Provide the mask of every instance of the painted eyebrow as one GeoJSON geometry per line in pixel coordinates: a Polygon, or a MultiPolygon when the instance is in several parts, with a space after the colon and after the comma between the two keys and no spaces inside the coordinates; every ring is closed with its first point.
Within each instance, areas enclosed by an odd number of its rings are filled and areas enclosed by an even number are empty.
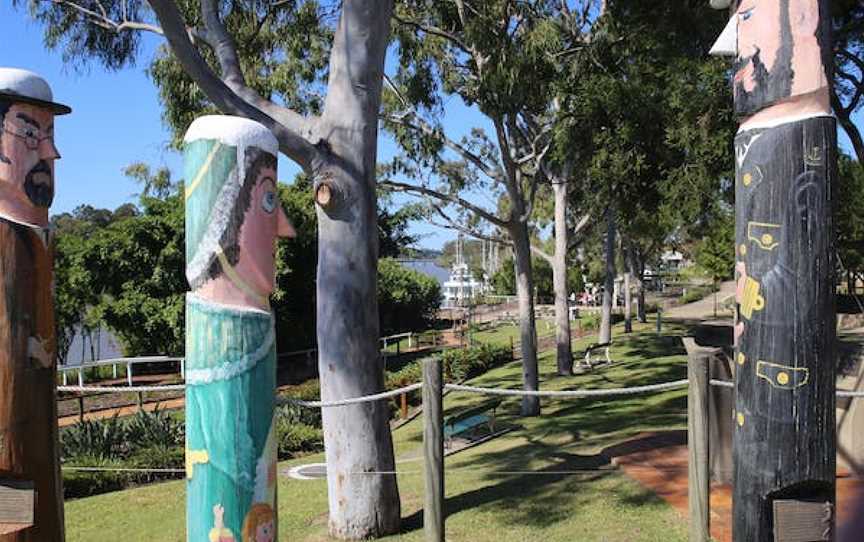
{"type": "Polygon", "coordinates": [[[23,113],[17,113],[16,117],[24,121],[25,122],[34,126],[38,129],[41,129],[41,126],[39,122],[34,119],[23,113]]]}

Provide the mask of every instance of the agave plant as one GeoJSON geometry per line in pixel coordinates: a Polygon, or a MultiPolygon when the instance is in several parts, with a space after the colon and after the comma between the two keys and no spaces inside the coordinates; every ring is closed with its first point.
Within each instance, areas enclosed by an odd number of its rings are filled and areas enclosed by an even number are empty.
{"type": "Polygon", "coordinates": [[[115,416],[107,420],[84,421],[61,431],[60,438],[61,455],[64,460],[74,457],[84,456],[105,459],[121,457],[128,450],[125,427],[115,416]]]}

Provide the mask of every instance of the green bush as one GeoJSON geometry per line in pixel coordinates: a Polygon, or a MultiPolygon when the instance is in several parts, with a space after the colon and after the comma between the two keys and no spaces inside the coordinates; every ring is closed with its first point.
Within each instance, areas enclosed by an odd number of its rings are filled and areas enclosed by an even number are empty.
{"type": "Polygon", "coordinates": [[[291,405],[277,407],[275,418],[275,427],[279,459],[289,459],[304,454],[323,450],[323,433],[321,429],[320,410],[291,405]],[[307,423],[303,420],[308,418],[308,412],[317,413],[317,420],[313,423],[307,423]]]}
{"type": "Polygon", "coordinates": [[[185,424],[166,412],[157,409],[151,412],[143,411],[138,412],[126,422],[126,437],[128,441],[138,447],[151,447],[169,445],[183,445],[185,437],[185,424]]]}
{"type": "Polygon", "coordinates": [[[460,382],[484,373],[492,368],[512,360],[512,352],[509,346],[499,345],[483,344],[476,347],[448,350],[441,354],[444,376],[447,381],[454,382],[460,382]]]}
{"type": "Polygon", "coordinates": [[[427,328],[433,323],[440,305],[441,292],[439,283],[432,277],[407,268],[393,258],[382,258],[378,263],[378,295],[381,336],[427,328]]]}
{"type": "Polygon", "coordinates": [[[581,329],[586,330],[595,330],[599,328],[601,321],[601,316],[599,312],[597,313],[586,313],[580,317],[580,323],[581,329]]]}
{"type": "Polygon", "coordinates": [[[109,419],[92,421],[86,420],[64,429],[60,433],[60,448],[61,458],[66,458],[80,456],[87,456],[108,459],[121,458],[127,450],[127,442],[125,426],[116,416],[109,419]]]}

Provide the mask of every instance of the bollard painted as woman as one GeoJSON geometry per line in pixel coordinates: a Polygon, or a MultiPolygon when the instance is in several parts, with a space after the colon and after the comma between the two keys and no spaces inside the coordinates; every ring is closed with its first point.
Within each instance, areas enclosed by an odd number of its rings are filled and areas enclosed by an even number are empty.
{"type": "Polygon", "coordinates": [[[186,275],[192,291],[186,297],[186,396],[187,540],[198,542],[271,542],[276,540],[276,446],[273,421],[276,378],[276,346],[273,316],[268,302],[273,289],[275,238],[295,235],[279,203],[276,182],[277,140],[264,126],[246,119],[223,116],[204,116],[192,123],[185,137],[186,275]]]}

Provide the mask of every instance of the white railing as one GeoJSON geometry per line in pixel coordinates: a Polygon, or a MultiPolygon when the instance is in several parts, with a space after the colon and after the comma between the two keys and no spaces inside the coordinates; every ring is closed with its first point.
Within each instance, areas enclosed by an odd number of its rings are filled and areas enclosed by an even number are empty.
{"type": "Polygon", "coordinates": [[[141,356],[143,357],[115,358],[89,362],[78,365],[62,365],[57,367],[57,372],[62,376],[62,386],[68,386],[68,373],[75,370],[77,374],[78,386],[84,386],[85,378],[84,374],[87,369],[109,366],[113,366],[113,379],[118,378],[118,365],[126,365],[126,377],[128,386],[133,386],[133,371],[132,366],[138,364],[173,362],[180,362],[180,375],[185,378],[185,369],[184,358],[180,357],[160,356],[141,356]]]}

